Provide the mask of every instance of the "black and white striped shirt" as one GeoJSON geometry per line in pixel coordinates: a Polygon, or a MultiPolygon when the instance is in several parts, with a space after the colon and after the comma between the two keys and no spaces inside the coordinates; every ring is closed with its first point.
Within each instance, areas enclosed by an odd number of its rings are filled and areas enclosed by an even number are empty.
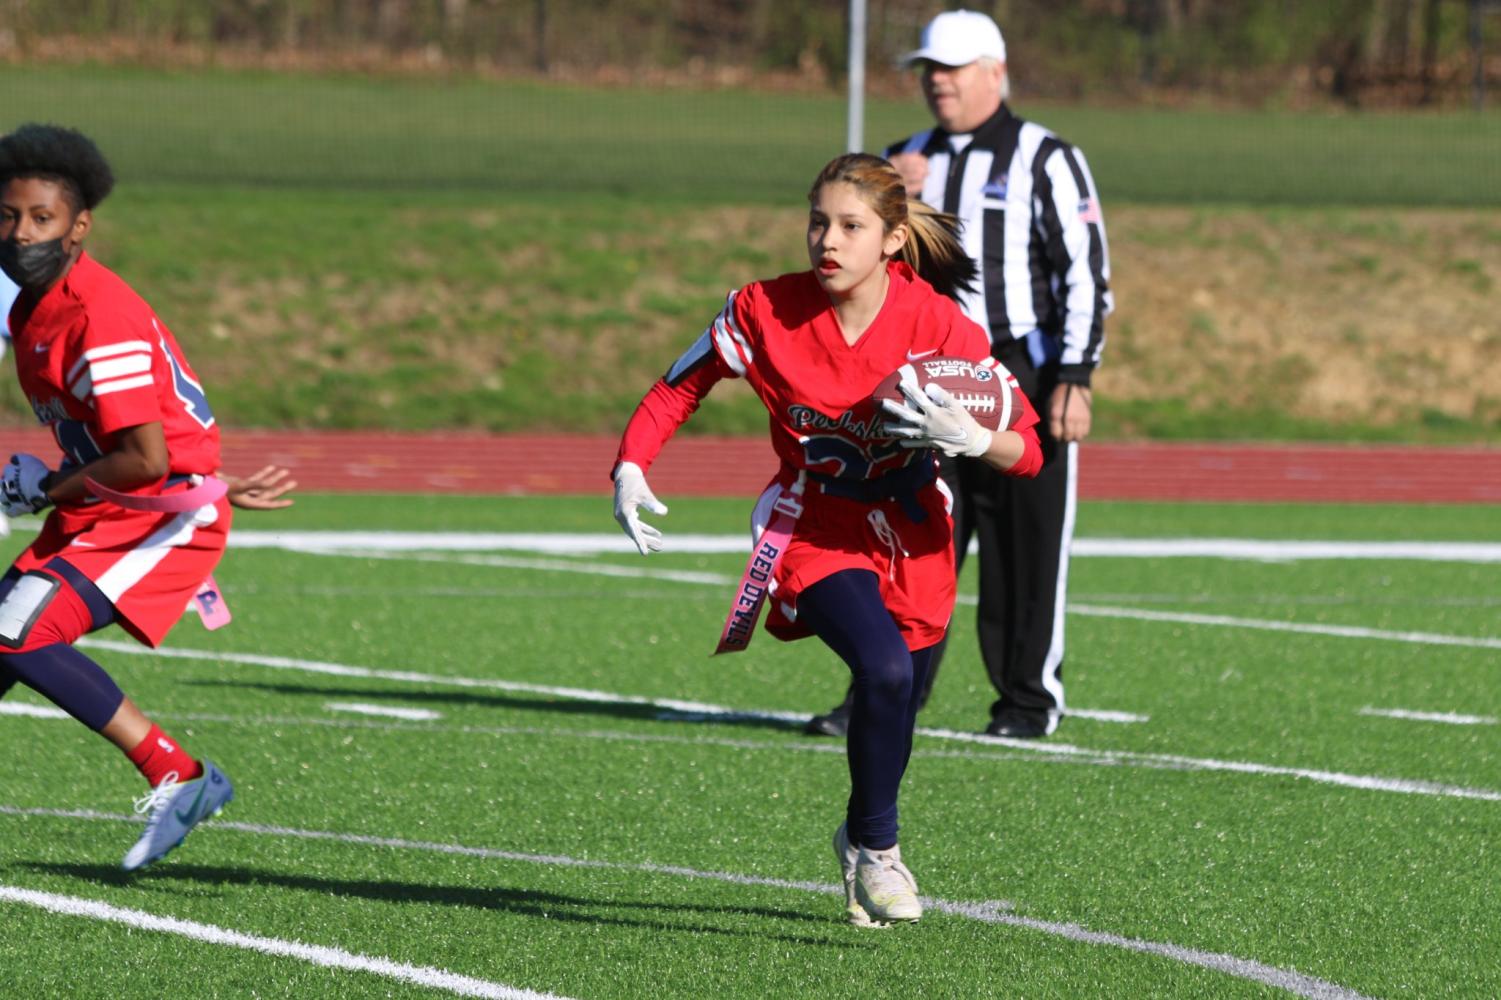
{"type": "Polygon", "coordinates": [[[928,157],[928,172],[921,200],[961,218],[965,250],[981,265],[981,288],[960,297],[965,313],[990,332],[995,347],[1039,333],[1027,343],[1035,363],[1059,363],[1059,381],[1087,384],[1103,350],[1105,317],[1112,311],[1107,240],[1097,192],[1082,152],[1041,126],[1015,117],[1005,105],[972,134],[951,136],[939,128],[921,132],[887,148],[888,157],[900,152],[921,152],[928,157]]]}

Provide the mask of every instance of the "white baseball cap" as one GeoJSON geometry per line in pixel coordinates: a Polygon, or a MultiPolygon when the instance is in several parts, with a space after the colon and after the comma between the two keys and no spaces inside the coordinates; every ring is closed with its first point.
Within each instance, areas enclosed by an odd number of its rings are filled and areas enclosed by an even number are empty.
{"type": "Polygon", "coordinates": [[[964,10],[956,10],[939,13],[923,30],[919,48],[902,56],[900,62],[905,65],[924,60],[948,66],[964,66],[986,56],[1005,62],[1006,52],[1004,40],[996,23],[986,14],[964,10]]]}

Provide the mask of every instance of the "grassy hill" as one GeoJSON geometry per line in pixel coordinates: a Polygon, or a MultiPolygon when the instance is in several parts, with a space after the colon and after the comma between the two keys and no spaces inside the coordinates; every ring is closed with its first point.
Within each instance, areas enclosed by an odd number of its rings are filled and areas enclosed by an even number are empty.
{"type": "MultiPolygon", "coordinates": [[[[185,344],[226,423],[260,426],[615,430],[654,376],[696,335],[732,286],[802,266],[802,193],[843,137],[843,104],[835,98],[750,93],[582,89],[534,84],[51,68],[0,70],[7,103],[0,129],[28,119],[64,122],[90,131],[116,163],[122,186],[100,212],[93,251],[143,291],[185,344]]],[[[1119,305],[1100,382],[1100,434],[1117,436],[1494,441],[1501,416],[1501,332],[1490,305],[1501,270],[1501,116],[1323,116],[1022,106],[1086,148],[1105,197],[1119,305]]],[[[764,424],[756,402],[730,386],[695,419],[697,430],[754,432],[764,424]]],[[[874,102],[867,134],[893,138],[924,124],[917,102],[874,102]]],[[[12,384],[0,396],[10,421],[30,419],[12,384]]]]}

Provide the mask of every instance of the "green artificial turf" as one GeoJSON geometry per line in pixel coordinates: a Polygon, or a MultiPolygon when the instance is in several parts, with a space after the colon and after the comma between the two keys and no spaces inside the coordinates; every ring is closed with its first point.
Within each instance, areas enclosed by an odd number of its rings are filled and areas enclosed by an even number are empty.
{"type": "MultiPolygon", "coordinates": [[[[1501,801],[1501,698],[1494,677],[1501,580],[1494,563],[1340,559],[1282,562],[1080,556],[1072,560],[1067,678],[1071,708],[1132,714],[1136,723],[1076,715],[1042,744],[974,743],[991,696],[973,641],[973,577],[963,578],[954,636],[903,788],[902,848],[931,906],[918,926],[866,933],[842,925],[828,838],[841,816],[848,781],[840,747],[763,713],[821,711],[843,692],[844,669],[817,643],[780,644],[763,634],[738,657],[708,657],[741,555],[541,555],[522,551],[329,554],[235,547],[216,573],[236,616],[232,627],[208,634],[190,617],[167,640],[174,657],[133,650],[111,629],[88,648],[150,715],[236,781],[237,800],[166,860],[134,876],[116,870],[135,828],[123,819],[139,782],[114,751],[73,721],[0,714],[0,745],[12,763],[0,785],[0,883],[572,997],[959,996],[1279,996],[1283,988],[1183,961],[1190,952],[1230,956],[1370,996],[1489,996],[1501,989],[1494,838],[1501,801]],[[1470,726],[1362,714],[1363,708],[1463,714],[1491,720],[1470,726]],[[440,713],[412,722],[330,708],[340,702],[440,713]],[[672,709],[649,701],[676,699],[748,713],[738,717],[672,709]],[[1272,631],[1278,625],[1374,629],[1360,636],[1272,631]],[[1470,645],[1412,640],[1411,632],[1453,637],[1470,645]],[[966,916],[942,904],[991,904],[966,916]],[[91,817],[16,810],[90,810],[91,817]],[[492,852],[443,853],[438,844],[492,852]]],[[[441,989],[1,901],[0,976],[13,994],[156,998],[165,987],[198,996],[444,996],[441,989]]],[[[1481,508],[1299,508],[1251,505],[1083,504],[1080,541],[1116,537],[1497,541],[1493,519],[1481,508]]],[[[568,531],[616,535],[602,498],[494,499],[323,496],[237,522],[237,530],[568,531]]],[[[669,535],[739,533],[744,503],[680,500],[662,523],[669,535]]],[[[30,691],[13,691],[0,706],[46,704],[30,691]]]]}

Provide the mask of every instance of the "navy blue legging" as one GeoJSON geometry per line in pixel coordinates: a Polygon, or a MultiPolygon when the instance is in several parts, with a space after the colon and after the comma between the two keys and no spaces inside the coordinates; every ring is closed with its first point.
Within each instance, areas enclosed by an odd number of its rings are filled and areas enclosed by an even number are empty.
{"type": "Polygon", "coordinates": [[[805,589],[797,599],[798,618],[846,662],[852,672],[853,698],[846,744],[852,788],[846,817],[850,842],[875,850],[885,850],[897,843],[898,791],[910,754],[919,696],[930,664],[932,647],[910,652],[894,620],[881,599],[877,574],[864,570],[846,570],[834,574],[805,589]]]}
{"type": "MultiPolygon", "coordinates": [[[[69,644],[56,643],[21,653],[12,653],[0,648],[0,699],[20,680],[97,733],[106,726],[124,700],[124,694],[102,667],[69,644]]],[[[97,630],[114,620],[113,607],[95,585],[62,559],[52,559],[45,568],[61,578],[79,594],[90,612],[92,629],[97,630]]],[[[4,599],[22,575],[12,567],[0,580],[0,600],[4,599]]]]}

